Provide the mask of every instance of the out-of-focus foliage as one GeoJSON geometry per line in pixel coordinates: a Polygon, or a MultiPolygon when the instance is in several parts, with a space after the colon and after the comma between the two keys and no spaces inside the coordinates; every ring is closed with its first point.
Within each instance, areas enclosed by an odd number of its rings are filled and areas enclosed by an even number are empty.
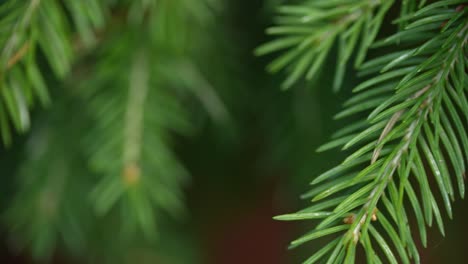
{"type": "MultiPolygon", "coordinates": [[[[14,245],[31,247],[34,257],[49,258],[57,246],[74,253],[88,252],[90,260],[131,262],[132,246],[139,252],[160,252],[144,261],[153,262],[164,257],[164,251],[152,249],[175,247],[173,243],[162,244],[162,240],[170,240],[171,222],[185,215],[182,188],[189,178],[187,172],[172,149],[172,138],[190,135],[197,126],[197,116],[207,114],[219,122],[226,120],[227,112],[213,88],[200,72],[195,53],[205,42],[216,13],[221,11],[222,5],[216,1],[159,0],[123,1],[18,1],[10,0],[0,5],[2,33],[0,43],[3,48],[2,57],[0,119],[3,142],[7,145],[12,143],[11,123],[19,132],[26,132],[30,125],[29,109],[38,98],[44,105],[54,104],[47,113],[41,114],[24,151],[26,158],[18,175],[18,189],[6,213],[6,221],[11,228],[14,245]],[[109,253],[91,245],[101,236],[108,237],[117,236],[113,242],[107,242],[109,253]]],[[[179,256],[181,263],[192,255],[188,249],[186,256],[179,256]]]]}
{"type": "Polygon", "coordinates": [[[0,28],[2,32],[0,36],[0,85],[1,89],[0,96],[0,134],[4,145],[10,145],[12,140],[12,126],[17,131],[24,133],[29,129],[30,125],[29,109],[38,103],[45,105],[50,105],[50,98],[47,86],[38,59],[39,54],[43,53],[48,65],[55,76],[62,79],[69,73],[75,54],[73,45],[91,44],[94,40],[93,30],[102,26],[104,22],[104,16],[101,3],[95,0],[77,1],[45,1],[37,0],[25,1],[19,0],[15,1],[11,0],[0,4],[0,28]],[[80,41],[74,41],[71,28],[75,26],[80,37],[80,41]]]}

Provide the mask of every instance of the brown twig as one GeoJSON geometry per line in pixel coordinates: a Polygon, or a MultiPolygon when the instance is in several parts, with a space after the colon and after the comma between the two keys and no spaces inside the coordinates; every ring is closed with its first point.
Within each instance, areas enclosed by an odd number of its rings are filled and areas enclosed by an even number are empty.
{"type": "Polygon", "coordinates": [[[16,63],[22,59],[29,49],[30,45],[29,41],[28,41],[24,43],[19,50],[10,57],[7,63],[7,69],[11,69],[16,63]]]}

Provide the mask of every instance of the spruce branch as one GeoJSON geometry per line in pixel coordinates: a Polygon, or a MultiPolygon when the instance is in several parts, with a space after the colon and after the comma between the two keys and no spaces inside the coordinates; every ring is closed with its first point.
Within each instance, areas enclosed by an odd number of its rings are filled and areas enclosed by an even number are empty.
{"type": "Polygon", "coordinates": [[[46,117],[42,115],[39,119],[43,122],[34,126],[33,133],[26,143],[24,151],[24,160],[21,164],[17,176],[17,191],[13,196],[6,211],[2,213],[2,220],[10,227],[9,240],[16,250],[21,250],[28,248],[34,258],[39,258],[47,260],[51,258],[56,247],[75,253],[82,253],[86,246],[86,230],[92,216],[88,208],[88,204],[83,201],[83,195],[91,186],[92,179],[85,169],[85,161],[79,151],[78,141],[70,141],[70,138],[76,138],[83,125],[81,118],[74,118],[74,122],[69,122],[69,117],[62,114],[65,110],[78,112],[77,105],[67,100],[63,100],[51,107],[52,113],[46,117]]]}
{"type": "Polygon", "coordinates": [[[466,66],[468,30],[467,10],[463,5],[455,6],[461,1],[439,1],[426,6],[398,21],[406,23],[403,29],[396,34],[374,44],[377,48],[384,45],[403,46],[407,49],[390,53],[363,63],[361,67],[362,76],[372,76],[352,90],[358,93],[345,104],[347,108],[336,116],[340,118],[356,114],[367,113],[367,118],[336,133],[333,140],[318,149],[323,151],[340,146],[345,150],[356,149],[341,164],[317,177],[312,183],[315,187],[302,197],[312,197],[314,205],[297,213],[279,216],[278,220],[322,219],[312,232],[292,242],[290,246],[295,247],[311,240],[332,234],[338,237],[304,263],[314,263],[321,259],[326,259],[328,263],[354,263],[358,244],[364,249],[368,263],[379,263],[383,261],[372,244],[377,243],[390,263],[410,263],[410,259],[419,264],[419,254],[409,225],[408,210],[413,209],[423,246],[427,244],[426,225],[431,225],[434,216],[442,235],[444,231],[441,213],[431,186],[428,182],[428,176],[434,178],[448,216],[452,217],[451,203],[455,198],[454,179],[458,188],[460,197],[464,198],[465,190],[464,179],[467,157],[468,137],[464,128],[467,124],[466,66]],[[409,200],[411,206],[405,205],[404,200],[409,200]]]}
{"type": "Polygon", "coordinates": [[[258,55],[263,55],[284,50],[282,55],[273,61],[268,67],[268,71],[275,72],[285,69],[289,70],[289,75],[283,84],[284,89],[289,88],[303,76],[310,81],[319,71],[325,60],[336,42],[338,42],[337,68],[333,86],[335,90],[339,89],[345,74],[345,69],[355,49],[359,49],[354,64],[358,68],[365,58],[367,51],[376,37],[386,13],[395,1],[366,0],[348,1],[337,0],[339,1],[307,1],[299,5],[287,5],[279,7],[277,22],[278,26],[274,26],[267,29],[267,34],[279,37],[257,48],[255,52],[258,55]]]}
{"type": "Polygon", "coordinates": [[[62,1],[49,1],[33,0],[27,1],[9,0],[0,4],[0,26],[5,33],[0,38],[0,135],[4,144],[8,146],[12,140],[12,127],[17,131],[23,133],[27,131],[30,125],[29,110],[38,102],[44,106],[48,106],[51,100],[43,75],[46,71],[38,69],[38,53],[44,53],[48,64],[56,77],[63,79],[69,72],[74,59],[71,41],[73,34],[70,24],[77,26],[80,36],[89,44],[92,38],[93,30],[103,24],[103,12],[100,2],[96,0],[76,1],[63,1],[66,8],[62,7],[62,1]],[[74,19],[67,19],[69,13],[74,19]]]}
{"type": "MultiPolygon", "coordinates": [[[[195,38],[190,42],[172,43],[173,32],[168,28],[180,28],[179,37],[188,38],[192,30],[198,30],[202,27],[193,14],[192,8],[199,5],[204,6],[204,1],[186,6],[184,1],[146,1],[133,3],[128,14],[129,21],[124,30],[125,34],[111,32],[109,39],[102,43],[98,53],[99,63],[92,68],[89,78],[82,84],[81,97],[89,103],[88,115],[92,118],[91,129],[85,133],[84,148],[91,170],[101,177],[90,194],[96,214],[102,217],[117,211],[125,215],[122,219],[122,235],[130,237],[142,234],[149,240],[155,240],[155,234],[160,233],[158,220],[166,214],[179,218],[184,214],[182,198],[182,188],[188,179],[188,174],[172,149],[172,138],[176,135],[186,136],[193,131],[191,110],[184,103],[194,95],[210,92],[210,102],[221,103],[213,90],[207,85],[195,66],[190,53],[198,43],[195,38]],[[143,20],[133,16],[134,12],[147,14],[143,20]],[[167,17],[172,9],[182,14],[167,17]],[[174,77],[174,71],[181,75],[174,77]]],[[[210,105],[206,109],[215,109],[210,105]]]]}
{"type": "MultiPolygon", "coordinates": [[[[108,254],[122,262],[129,249],[122,250],[123,245],[159,245],[163,244],[155,234],[168,233],[166,223],[185,214],[182,198],[184,185],[188,180],[188,174],[173,150],[173,136],[186,136],[193,131],[193,117],[196,113],[192,107],[192,97],[197,97],[214,118],[221,119],[226,116],[226,112],[215,91],[203,77],[192,53],[206,36],[194,32],[205,32],[206,23],[212,21],[211,1],[169,0],[145,0],[108,4],[129,11],[111,22],[117,21],[118,25],[108,25],[96,42],[94,29],[106,24],[108,6],[97,0],[43,1],[36,7],[30,25],[23,31],[11,31],[27,39],[16,47],[17,51],[8,60],[5,78],[18,77],[22,84],[19,88],[29,88],[28,84],[40,85],[43,93],[49,92],[42,76],[47,74],[47,67],[39,71],[38,63],[44,64],[34,56],[40,52],[55,77],[66,78],[53,105],[47,114],[55,118],[45,124],[46,132],[32,131],[32,145],[19,177],[18,192],[7,212],[7,223],[21,246],[31,248],[36,258],[46,258],[52,255],[56,247],[63,244],[65,249],[75,252],[85,249],[92,252],[91,245],[101,235],[113,237],[118,233],[117,241],[110,241],[108,248],[118,248],[121,252],[108,254]],[[83,45],[92,47],[86,57],[69,72],[78,55],[74,49],[83,45]],[[35,78],[29,80],[13,74],[24,69],[35,78]],[[71,37],[79,42],[74,48],[70,41],[71,37]],[[44,144],[37,147],[38,141],[44,144]]],[[[0,20],[0,24],[15,21],[24,14],[25,4],[31,2],[10,0],[7,5],[0,5],[0,11],[14,9],[11,19],[0,20]]],[[[10,117],[3,109],[0,101],[0,129],[4,132],[9,126],[10,117]]],[[[0,93],[8,89],[0,88],[0,93]]]]}
{"type": "MultiPolygon", "coordinates": [[[[169,85],[159,80],[158,66],[149,46],[139,47],[138,42],[129,41],[123,48],[127,49],[127,59],[110,54],[120,48],[109,46],[108,52],[101,57],[105,62],[94,70],[94,78],[86,86],[85,100],[89,101],[89,115],[93,117],[94,128],[86,136],[86,151],[89,155],[89,163],[94,172],[103,177],[91,194],[95,204],[95,208],[98,215],[108,214],[112,208],[121,208],[126,214],[126,232],[134,233],[141,230],[150,238],[155,232],[155,209],[162,209],[176,215],[180,214],[182,205],[180,200],[181,192],[179,185],[184,181],[186,173],[168,145],[171,131],[184,133],[191,130],[186,113],[169,85]],[[128,69],[125,65],[130,65],[130,71],[127,75],[128,69]],[[104,58],[115,58],[108,61],[104,58]],[[168,86],[165,90],[164,85],[168,86]]],[[[124,36],[117,44],[133,37],[124,36]]]]}

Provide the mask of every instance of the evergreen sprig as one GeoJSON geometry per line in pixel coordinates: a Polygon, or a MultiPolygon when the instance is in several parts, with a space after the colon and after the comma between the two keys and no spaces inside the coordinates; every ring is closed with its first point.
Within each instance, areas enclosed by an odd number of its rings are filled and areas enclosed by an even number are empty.
{"type": "Polygon", "coordinates": [[[122,36],[111,41],[111,45],[105,48],[108,52],[102,56],[94,72],[94,78],[88,85],[84,99],[89,102],[89,115],[93,118],[92,128],[86,135],[84,144],[89,157],[90,169],[102,177],[91,194],[98,215],[104,215],[119,203],[127,220],[129,231],[141,230],[151,237],[155,231],[154,207],[164,209],[179,216],[182,207],[180,182],[186,179],[187,174],[176,158],[168,143],[173,132],[185,134],[191,130],[191,125],[188,119],[189,115],[184,107],[176,89],[162,79],[161,69],[164,60],[151,48],[151,44],[145,44],[142,38],[134,34],[122,36]],[[122,49],[127,50],[121,54],[122,49]]]}
{"type": "Polygon", "coordinates": [[[52,114],[38,118],[42,121],[33,125],[33,133],[26,143],[23,155],[23,159],[18,172],[15,176],[18,181],[17,190],[12,197],[7,210],[2,213],[2,218],[8,225],[10,232],[9,240],[16,250],[28,249],[34,258],[49,259],[56,248],[66,249],[74,254],[83,253],[87,246],[87,238],[90,221],[95,220],[89,208],[88,199],[83,196],[93,185],[93,178],[86,168],[86,162],[79,150],[80,141],[70,140],[79,138],[84,124],[82,117],[75,114],[80,112],[80,105],[63,99],[50,107],[52,114]],[[73,115],[73,122],[70,122],[70,116],[61,114],[66,110],[73,115]]]}
{"type": "Polygon", "coordinates": [[[346,108],[336,115],[337,119],[363,113],[367,117],[334,133],[332,141],[319,148],[318,152],[340,147],[344,150],[355,149],[342,163],[317,177],[312,182],[313,188],[302,198],[312,198],[313,205],[296,213],[278,216],[277,220],[288,220],[321,219],[314,230],[292,242],[292,248],[318,238],[334,235],[331,241],[303,263],[315,263],[322,260],[328,263],[356,263],[356,250],[360,244],[366,253],[367,263],[383,263],[385,258],[391,263],[420,263],[419,256],[409,217],[415,216],[420,239],[423,245],[427,245],[426,225],[431,226],[434,219],[440,231],[444,234],[442,211],[439,207],[437,191],[428,183],[433,176],[447,215],[452,218],[452,204],[457,189],[463,199],[465,192],[464,180],[468,155],[468,138],[465,128],[468,123],[467,78],[467,55],[468,27],[467,10],[461,1],[447,1],[434,2],[400,18],[394,22],[403,24],[402,30],[391,36],[375,43],[374,47],[389,46],[399,49],[366,62],[360,66],[360,74],[368,79],[353,89],[356,94],[345,103],[346,108]]]}
{"type": "Polygon", "coordinates": [[[316,76],[336,42],[338,42],[337,68],[334,81],[334,90],[339,89],[344,78],[346,66],[354,50],[358,49],[354,65],[358,68],[364,60],[368,49],[374,42],[386,13],[393,4],[393,0],[383,1],[377,0],[353,0],[349,1],[337,0],[321,0],[319,1],[307,1],[301,4],[293,5],[285,5],[278,8],[279,15],[276,22],[279,25],[267,28],[267,33],[278,37],[256,49],[255,54],[260,55],[286,50],[268,66],[268,70],[274,73],[286,68],[289,70],[287,78],[283,84],[283,88],[289,88],[304,76],[309,80],[316,76]]]}
{"type": "MultiPolygon", "coordinates": [[[[31,249],[35,258],[46,258],[51,256],[58,245],[71,252],[93,252],[90,245],[100,240],[99,235],[114,236],[116,241],[106,241],[108,248],[122,250],[123,245],[152,245],[159,243],[163,223],[185,215],[183,199],[183,184],[189,180],[187,171],[176,156],[172,143],[175,136],[187,136],[196,126],[196,107],[202,106],[217,120],[223,119],[227,113],[215,92],[200,72],[193,54],[206,38],[206,29],[212,23],[216,1],[164,0],[118,1],[76,0],[10,1],[0,7],[14,14],[12,21],[20,24],[20,28],[8,28],[8,32],[33,41],[39,51],[27,50],[25,57],[41,53],[55,76],[62,79],[50,110],[40,126],[32,132],[18,178],[18,193],[12,198],[5,215],[15,244],[31,249]],[[28,3],[35,7],[30,23],[17,22],[28,12],[28,3]],[[105,24],[106,29],[96,33],[95,27],[105,24]],[[77,53],[84,46],[89,48],[86,53],[77,53]],[[109,222],[101,226],[103,219],[109,222]]],[[[49,101],[46,77],[48,67],[39,69],[40,59],[23,62],[22,56],[11,69],[34,68],[41,80],[18,77],[23,83],[18,88],[27,90],[30,85],[39,85],[49,101]]],[[[0,126],[6,143],[10,142],[9,117],[15,122],[16,115],[8,115],[0,107],[0,126]]],[[[121,252],[109,254],[124,263],[129,247],[121,252]]],[[[8,80],[16,76],[9,69],[0,73],[8,80]]],[[[29,105],[13,105],[23,107],[26,115],[29,105]]],[[[0,92],[7,90],[11,87],[1,86],[0,92]]]]}
{"type": "Polygon", "coordinates": [[[12,126],[17,131],[24,133],[29,129],[30,125],[29,109],[39,102],[42,106],[46,106],[50,104],[49,92],[37,59],[39,53],[43,53],[53,73],[59,78],[64,78],[70,70],[74,57],[73,36],[75,26],[84,44],[90,45],[94,39],[94,29],[103,25],[104,21],[104,15],[100,1],[95,0],[75,1],[71,0],[63,1],[50,1],[32,0],[28,1],[16,0],[9,0],[0,5],[0,28],[3,32],[0,36],[0,133],[4,145],[10,145],[12,140],[12,126]],[[67,18],[70,13],[71,19],[67,18]]]}
{"type": "Polygon", "coordinates": [[[127,34],[115,34],[101,47],[98,58],[99,63],[92,69],[93,75],[83,86],[83,99],[89,103],[89,115],[92,119],[91,129],[85,135],[84,143],[91,171],[102,177],[91,194],[96,212],[102,216],[108,214],[115,207],[127,218],[123,223],[123,232],[129,234],[143,234],[148,238],[154,238],[157,228],[157,215],[164,211],[178,217],[184,213],[182,199],[182,185],[187,179],[187,173],[172,150],[171,140],[174,135],[187,135],[193,128],[190,112],[186,104],[193,95],[209,92],[217,99],[216,95],[206,84],[191,58],[191,53],[198,43],[196,38],[192,37],[193,32],[203,29],[203,23],[212,16],[206,2],[186,4],[185,0],[178,1],[164,0],[165,1],[134,2],[130,7],[128,27],[124,30],[127,34]],[[143,20],[140,14],[146,14],[143,20]],[[176,79],[174,73],[180,74],[176,79]]]}

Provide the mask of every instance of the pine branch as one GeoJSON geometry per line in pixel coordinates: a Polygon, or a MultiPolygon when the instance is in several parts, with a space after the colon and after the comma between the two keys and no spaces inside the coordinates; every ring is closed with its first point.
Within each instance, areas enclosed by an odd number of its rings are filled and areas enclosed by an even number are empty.
{"type": "MultiPolygon", "coordinates": [[[[116,241],[107,241],[110,249],[118,248],[120,252],[110,254],[121,262],[130,249],[121,247],[137,240],[139,245],[152,246],[158,242],[156,234],[167,233],[168,226],[161,227],[168,215],[178,219],[185,214],[182,198],[184,185],[188,179],[188,174],[172,149],[173,136],[186,136],[192,132],[194,111],[191,107],[192,98],[197,97],[214,118],[222,120],[227,114],[215,92],[201,74],[191,55],[200,43],[191,35],[196,32],[205,32],[204,23],[212,22],[213,14],[208,2],[187,0],[135,1],[119,3],[112,7],[131,11],[116,19],[118,26],[110,25],[101,35],[96,43],[94,28],[105,23],[105,11],[96,0],[66,1],[41,1],[29,28],[23,32],[13,31],[30,38],[10,60],[9,74],[23,67],[37,67],[38,60],[25,61],[40,49],[52,70],[58,78],[70,74],[61,87],[68,87],[59,91],[49,114],[52,118],[43,134],[38,130],[32,132],[31,156],[24,163],[18,186],[20,190],[7,212],[7,222],[19,244],[32,250],[36,258],[48,258],[59,244],[75,253],[99,239],[99,235],[119,235],[116,241]],[[69,15],[80,35],[77,43],[91,46],[92,64],[83,59],[71,73],[67,73],[73,61],[68,52],[72,50],[68,39],[72,36],[65,14],[69,15]],[[93,221],[84,223],[75,223],[89,218],[93,221]],[[43,146],[37,146],[37,141],[43,142],[43,146]],[[35,216],[31,221],[28,216],[35,216]]],[[[0,109],[0,129],[9,129],[9,117],[0,109]]],[[[47,92],[46,83],[34,79],[25,81],[42,87],[47,92]]],[[[194,35],[201,39],[207,39],[202,33],[194,35]]],[[[22,15],[24,10],[18,9],[16,15],[22,15]]],[[[35,76],[42,78],[38,70],[35,76]]],[[[9,1],[19,4],[23,1],[9,1]]]]}
{"type": "Polygon", "coordinates": [[[43,70],[39,70],[37,57],[38,52],[43,52],[51,69],[57,78],[64,78],[70,70],[74,58],[71,42],[73,34],[69,27],[70,21],[67,17],[68,12],[73,16],[72,23],[77,26],[80,34],[88,44],[92,42],[94,28],[102,26],[103,22],[103,17],[101,5],[97,0],[75,1],[68,0],[63,3],[70,9],[66,10],[61,6],[61,1],[50,1],[34,0],[26,1],[10,0],[0,5],[0,26],[5,32],[0,38],[0,135],[4,144],[8,146],[12,140],[12,125],[16,131],[23,133],[27,131],[30,125],[29,110],[36,104],[36,100],[44,106],[48,106],[50,102],[49,92],[43,76],[43,70]]]}
{"type": "Polygon", "coordinates": [[[404,201],[408,199],[415,214],[422,244],[426,245],[426,224],[430,226],[434,216],[442,234],[444,233],[441,213],[428,182],[428,176],[434,177],[448,216],[452,217],[451,203],[455,198],[454,183],[455,179],[461,198],[465,192],[464,179],[467,156],[468,138],[464,128],[467,124],[468,105],[466,101],[468,21],[466,17],[467,9],[462,5],[451,8],[445,7],[462,1],[440,1],[429,5],[399,20],[405,23],[404,29],[392,36],[376,43],[375,46],[398,45],[410,47],[404,50],[391,53],[364,63],[361,68],[364,76],[373,76],[352,90],[358,93],[346,103],[347,108],[336,116],[340,118],[356,114],[368,113],[366,119],[337,132],[333,141],[321,147],[320,151],[342,146],[344,150],[358,147],[343,163],[319,176],[312,183],[315,187],[303,197],[312,197],[314,205],[297,213],[276,217],[281,220],[312,219],[323,219],[312,232],[292,242],[290,246],[295,247],[311,240],[332,234],[341,234],[334,240],[304,263],[313,263],[326,257],[328,263],[354,263],[356,249],[359,242],[365,251],[368,263],[382,262],[372,242],[378,244],[390,263],[409,263],[411,258],[419,264],[419,255],[412,234],[404,201]],[[416,189],[420,190],[420,198],[416,193],[416,189]]]}
{"type": "Polygon", "coordinates": [[[84,202],[83,195],[92,185],[92,179],[85,169],[85,161],[79,153],[79,141],[70,141],[70,138],[77,138],[83,124],[81,118],[74,118],[74,122],[69,122],[69,116],[61,114],[66,110],[73,112],[77,110],[76,105],[63,99],[51,108],[52,113],[45,117],[40,117],[41,123],[35,126],[24,150],[24,160],[21,164],[17,177],[17,190],[2,217],[10,229],[9,239],[16,250],[28,248],[34,258],[39,258],[47,260],[51,258],[56,247],[75,253],[82,253],[86,247],[87,235],[86,229],[92,216],[88,208],[88,203],[84,202]]]}
{"type": "Polygon", "coordinates": [[[368,49],[376,37],[386,13],[393,4],[394,0],[386,1],[365,0],[347,1],[340,0],[332,1],[305,1],[302,5],[282,6],[278,10],[280,15],[277,20],[277,25],[266,30],[268,34],[278,36],[276,39],[259,47],[255,52],[258,56],[285,50],[285,52],[268,66],[269,71],[277,72],[283,69],[289,70],[289,76],[283,84],[283,88],[289,88],[304,76],[308,80],[312,79],[319,71],[335,43],[338,42],[337,68],[333,87],[337,91],[342,83],[345,73],[346,66],[354,50],[358,49],[354,66],[359,67],[365,58],[368,49]]]}
{"type": "MultiPolygon", "coordinates": [[[[126,216],[122,220],[122,234],[129,235],[143,234],[147,239],[154,240],[158,231],[158,221],[161,214],[168,213],[177,218],[184,214],[182,199],[182,188],[187,179],[188,174],[172,150],[171,142],[174,135],[188,135],[192,130],[190,109],[184,103],[194,94],[206,92],[207,86],[195,67],[187,69],[187,65],[193,65],[190,53],[196,44],[196,40],[174,44],[168,28],[180,28],[179,37],[188,37],[193,30],[200,30],[200,25],[192,14],[191,7],[206,4],[202,2],[188,6],[180,6],[185,2],[161,1],[157,2],[135,2],[130,9],[146,14],[145,19],[132,18],[133,10],[128,13],[130,22],[123,31],[121,26],[118,32],[109,33],[111,37],[102,45],[98,59],[99,63],[91,70],[91,76],[83,85],[82,95],[84,100],[89,102],[88,113],[92,119],[91,130],[86,132],[85,147],[90,168],[102,177],[91,194],[95,210],[99,216],[109,215],[113,210],[121,212],[126,216]],[[183,13],[176,16],[166,17],[172,9],[183,13]],[[174,72],[180,74],[175,79],[174,72]]],[[[217,96],[209,89],[211,102],[217,96]]]]}
{"type": "MultiPolygon", "coordinates": [[[[122,57],[115,57],[119,62],[112,60],[100,66],[95,74],[100,78],[105,78],[103,82],[93,84],[96,90],[89,95],[91,115],[95,116],[95,128],[88,133],[89,150],[91,166],[96,172],[105,176],[93,192],[97,212],[101,215],[105,214],[119,202],[127,212],[127,222],[136,221],[137,225],[150,236],[154,233],[154,224],[153,207],[164,208],[176,214],[180,213],[180,190],[177,186],[185,174],[179,163],[175,158],[167,143],[170,131],[186,131],[188,124],[181,106],[173,96],[170,91],[166,91],[156,79],[157,73],[148,61],[151,56],[149,50],[135,48],[136,54],[127,59],[128,64],[122,64],[122,57]],[[128,81],[125,77],[117,79],[113,76],[124,76],[127,69],[126,65],[131,65],[128,81]]],[[[106,55],[101,59],[114,56],[106,55]]]]}

